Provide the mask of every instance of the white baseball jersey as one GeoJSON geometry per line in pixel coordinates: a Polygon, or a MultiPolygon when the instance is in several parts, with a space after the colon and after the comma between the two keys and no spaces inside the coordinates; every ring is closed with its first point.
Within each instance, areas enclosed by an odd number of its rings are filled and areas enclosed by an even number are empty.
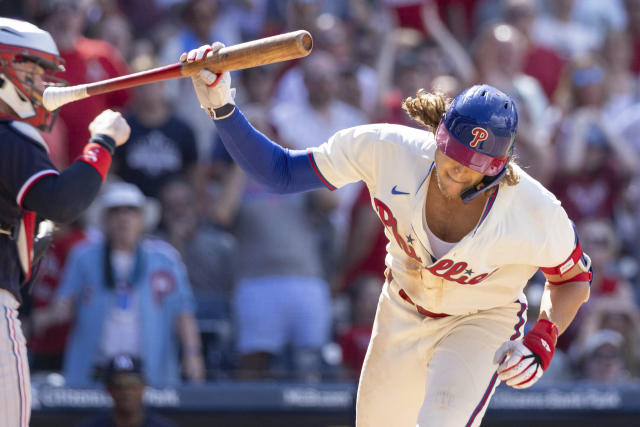
{"type": "Polygon", "coordinates": [[[430,246],[426,231],[425,203],[428,184],[434,164],[436,145],[432,132],[392,124],[372,124],[339,131],[326,143],[310,150],[318,172],[329,187],[340,187],[351,182],[363,180],[369,188],[373,206],[385,227],[388,239],[386,263],[396,280],[415,305],[431,312],[455,315],[474,313],[511,303],[522,297],[522,290],[539,267],[567,269],[572,266],[579,248],[574,228],[556,197],[516,165],[521,178],[519,184],[510,186],[503,183],[493,190],[477,226],[440,258],[436,259],[430,246]]]}

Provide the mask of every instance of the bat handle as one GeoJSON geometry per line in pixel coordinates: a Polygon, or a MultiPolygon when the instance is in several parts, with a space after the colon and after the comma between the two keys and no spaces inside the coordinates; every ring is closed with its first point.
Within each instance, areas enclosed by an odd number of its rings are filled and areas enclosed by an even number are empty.
{"type": "Polygon", "coordinates": [[[43,94],[43,105],[47,110],[52,111],[67,103],[86,98],[90,95],[87,92],[87,84],[79,85],[67,87],[50,87],[46,88],[43,94]]]}

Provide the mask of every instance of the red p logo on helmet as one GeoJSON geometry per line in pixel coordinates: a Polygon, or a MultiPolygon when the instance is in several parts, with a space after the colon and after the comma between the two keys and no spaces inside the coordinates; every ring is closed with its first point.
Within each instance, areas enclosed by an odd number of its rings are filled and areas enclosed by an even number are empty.
{"type": "Polygon", "coordinates": [[[488,137],[488,131],[481,127],[474,127],[471,132],[474,136],[474,139],[470,142],[470,146],[474,148],[481,142],[487,139],[488,137]]]}

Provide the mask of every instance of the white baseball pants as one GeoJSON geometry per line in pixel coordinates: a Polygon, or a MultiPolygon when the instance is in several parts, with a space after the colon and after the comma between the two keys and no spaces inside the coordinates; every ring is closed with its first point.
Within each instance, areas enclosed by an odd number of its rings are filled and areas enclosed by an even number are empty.
{"type": "Polygon", "coordinates": [[[526,319],[526,304],[519,302],[469,315],[429,318],[417,312],[416,307],[399,297],[400,286],[394,281],[385,283],[379,301],[371,341],[368,348],[359,384],[356,409],[356,427],[450,427],[479,426],[493,392],[498,384],[496,366],[492,362],[495,351],[504,341],[521,337],[526,319]]]}
{"type": "Polygon", "coordinates": [[[0,409],[0,425],[4,426],[27,427],[29,423],[31,408],[31,390],[29,369],[26,351],[26,342],[21,329],[21,323],[18,319],[18,312],[19,302],[7,291],[0,288],[0,409]]]}

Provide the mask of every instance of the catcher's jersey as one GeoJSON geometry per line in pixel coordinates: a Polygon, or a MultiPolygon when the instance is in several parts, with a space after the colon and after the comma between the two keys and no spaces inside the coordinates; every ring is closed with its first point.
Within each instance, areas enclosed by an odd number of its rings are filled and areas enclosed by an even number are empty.
{"type": "Polygon", "coordinates": [[[20,284],[30,277],[33,252],[33,238],[36,231],[36,213],[23,209],[22,202],[28,190],[39,180],[50,175],[60,174],[49,159],[47,145],[35,128],[23,122],[0,120],[0,191],[0,289],[7,289],[20,301],[20,284]]]}
{"type": "Polygon", "coordinates": [[[504,305],[523,297],[522,290],[539,267],[567,267],[578,245],[575,229],[557,199],[539,183],[516,166],[521,178],[517,185],[512,186],[502,183],[494,190],[476,227],[439,259],[434,257],[426,231],[425,202],[429,179],[434,168],[435,140],[431,132],[391,124],[375,124],[350,128],[337,133],[326,143],[310,150],[317,172],[330,188],[339,187],[351,182],[363,180],[369,188],[373,207],[384,225],[388,240],[386,262],[395,280],[416,305],[435,313],[466,314],[504,305]]]}

